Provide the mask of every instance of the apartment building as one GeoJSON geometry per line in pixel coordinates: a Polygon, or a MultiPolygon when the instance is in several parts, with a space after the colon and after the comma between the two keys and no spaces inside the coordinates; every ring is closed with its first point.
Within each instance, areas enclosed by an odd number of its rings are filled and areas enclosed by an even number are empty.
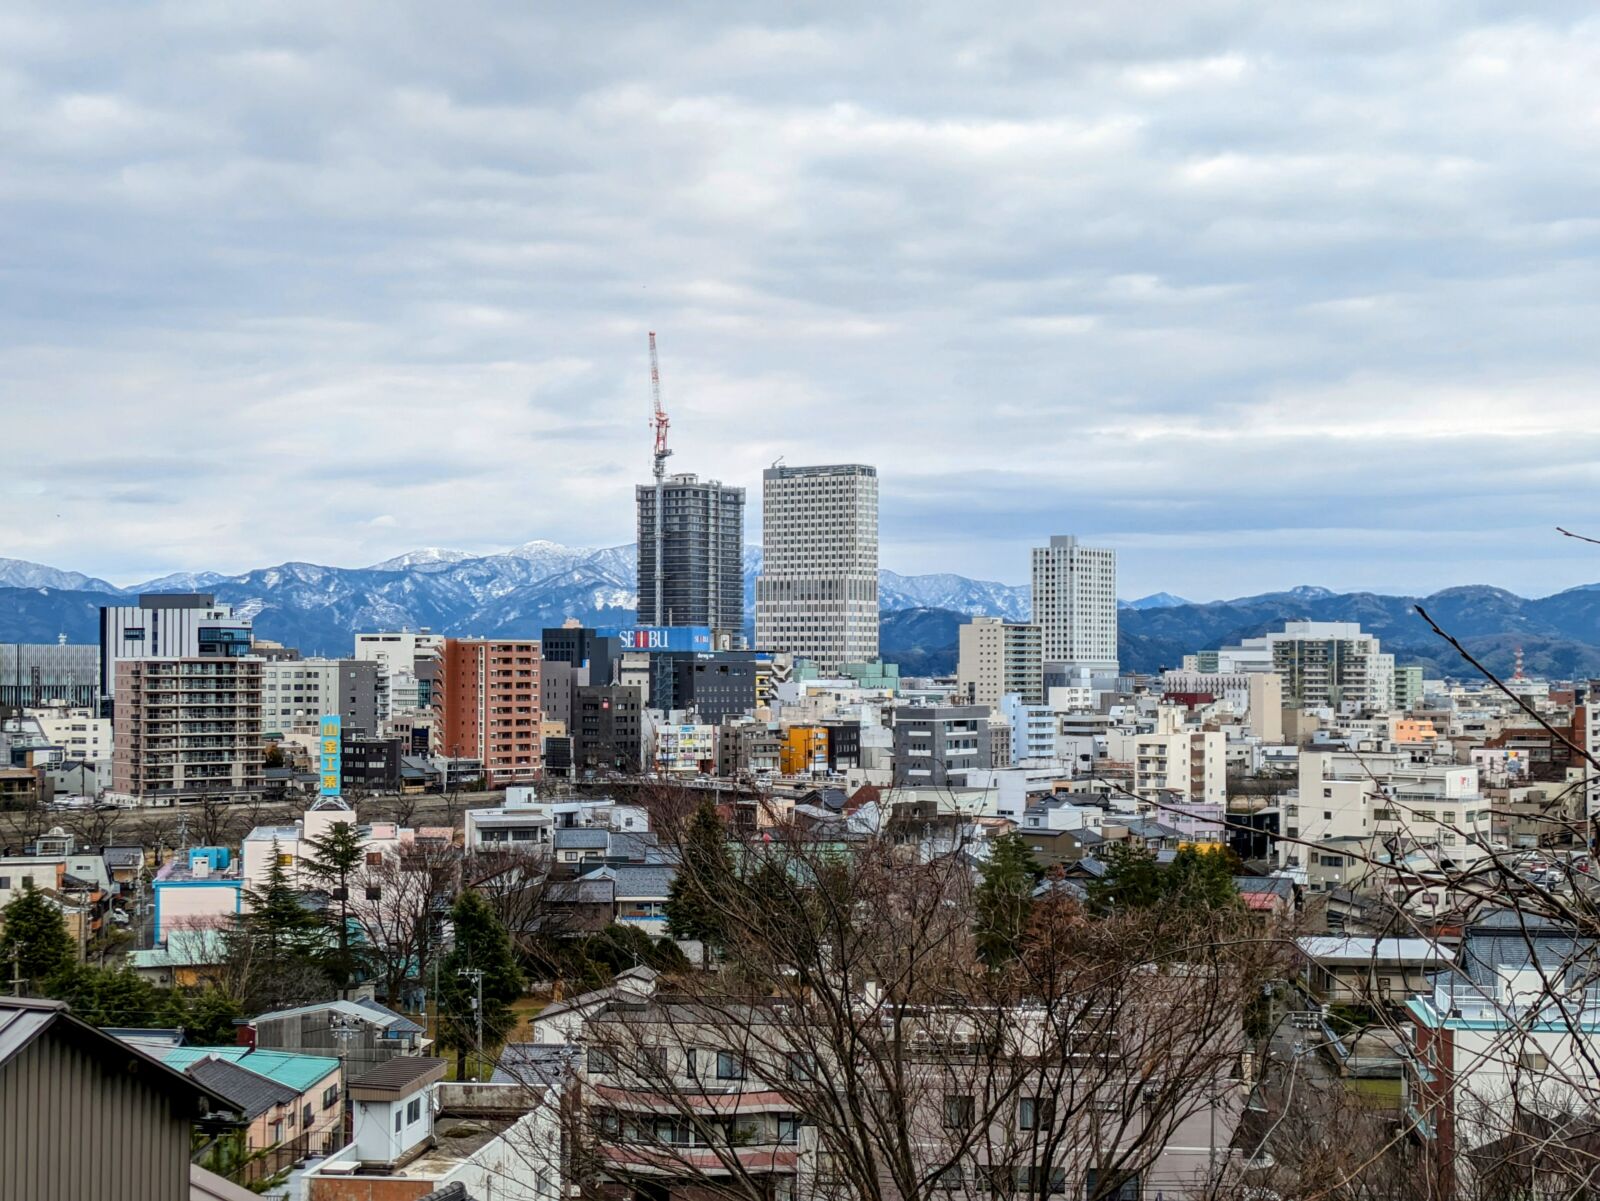
{"type": "Polygon", "coordinates": [[[1082,546],[1075,536],[1053,536],[1047,546],[1032,550],[1032,619],[1041,632],[1043,662],[1074,665],[1098,673],[1116,673],[1118,666],[1118,632],[1116,551],[1082,546]]]}
{"type": "Polygon", "coordinates": [[[756,584],[756,644],[759,649],[807,658],[829,671],[843,663],[876,660],[879,648],[878,567],[878,481],[875,467],[857,464],[768,468],[763,477],[763,567],[756,584]]]}
{"type": "Polygon", "coordinates": [[[1245,719],[1245,728],[1264,742],[1275,745],[1283,740],[1283,680],[1275,671],[1221,672],[1205,672],[1185,669],[1165,671],[1162,680],[1163,692],[1167,694],[1208,695],[1225,704],[1236,715],[1245,719]]]}
{"type": "Polygon", "coordinates": [[[1221,732],[1190,729],[1183,725],[1181,711],[1165,707],[1159,713],[1157,731],[1134,738],[1134,791],[1146,802],[1166,801],[1176,796],[1181,802],[1219,806],[1226,806],[1226,735],[1221,732]]]}
{"type": "Polygon", "coordinates": [[[260,796],[264,788],[262,729],[262,661],[229,657],[194,658],[124,658],[118,661],[115,686],[118,703],[113,740],[112,796],[141,805],[168,805],[205,799],[249,800],[260,796]]]}
{"type": "Polygon", "coordinates": [[[644,626],[700,626],[741,633],[744,626],[743,544],[744,490],[688,474],[674,474],[658,485],[641,485],[636,488],[638,620],[644,626]]]}
{"type": "Polygon", "coordinates": [[[1394,655],[1382,653],[1377,637],[1364,633],[1356,622],[1289,621],[1283,629],[1218,650],[1217,670],[1222,673],[1273,671],[1282,679],[1284,705],[1293,708],[1353,708],[1376,712],[1387,711],[1394,704],[1394,655]]]}
{"type": "Polygon", "coordinates": [[[431,672],[418,672],[419,661],[431,664],[438,659],[446,638],[425,628],[418,631],[378,632],[356,634],[353,657],[360,661],[377,663],[380,677],[380,718],[386,720],[395,715],[430,709],[431,705],[431,672]]]}
{"type": "Polygon", "coordinates": [[[235,616],[230,605],[217,603],[212,594],[141,594],[136,605],[102,607],[100,611],[100,686],[102,702],[112,699],[118,665],[124,661],[150,658],[197,659],[237,658],[251,653],[253,633],[250,619],[235,616]]]}
{"type": "MultiPolygon", "coordinates": [[[[1388,854],[1424,847],[1440,858],[1457,862],[1478,858],[1484,853],[1479,843],[1488,838],[1491,828],[1491,803],[1480,793],[1477,767],[1413,762],[1408,753],[1305,752],[1300,755],[1297,792],[1282,804],[1282,830],[1286,838],[1318,844],[1340,839],[1357,839],[1388,854]]],[[[1279,865],[1303,864],[1306,848],[1282,841],[1278,846],[1279,865]]]]}
{"type": "Polygon", "coordinates": [[[490,788],[534,781],[540,773],[542,756],[540,644],[535,640],[446,638],[440,658],[442,685],[437,694],[441,750],[447,757],[476,759],[481,762],[490,788]]]}
{"type": "Polygon", "coordinates": [[[975,617],[960,627],[957,684],[962,698],[969,703],[998,708],[1003,696],[1016,695],[1025,703],[1038,705],[1045,702],[1041,628],[1033,624],[1009,622],[993,617],[975,617]]]}
{"type": "Polygon", "coordinates": [[[638,773],[641,767],[643,738],[641,692],[639,688],[613,684],[581,685],[574,689],[570,731],[574,769],[578,772],[615,772],[629,775],[638,773]]]}

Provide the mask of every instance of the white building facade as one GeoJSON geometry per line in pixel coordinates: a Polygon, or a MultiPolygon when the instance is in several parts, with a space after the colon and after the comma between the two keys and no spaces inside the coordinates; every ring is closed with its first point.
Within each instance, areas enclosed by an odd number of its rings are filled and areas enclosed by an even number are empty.
{"type": "Polygon", "coordinates": [[[1032,621],[1040,628],[1043,661],[1084,667],[1098,673],[1116,673],[1118,666],[1118,635],[1116,551],[1083,546],[1071,535],[1052,537],[1048,546],[1032,549],[1032,621]]]}
{"type": "Polygon", "coordinates": [[[756,648],[812,659],[827,671],[844,663],[876,660],[879,650],[878,543],[878,481],[875,467],[853,464],[802,467],[772,467],[763,472],[763,567],[756,584],[756,648]]]}

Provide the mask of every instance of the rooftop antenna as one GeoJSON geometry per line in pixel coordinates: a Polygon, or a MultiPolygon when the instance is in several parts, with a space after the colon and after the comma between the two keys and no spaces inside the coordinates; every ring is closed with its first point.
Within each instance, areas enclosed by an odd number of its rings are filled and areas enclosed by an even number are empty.
{"type": "Polygon", "coordinates": [[[653,585],[654,593],[653,620],[658,623],[662,621],[664,578],[663,555],[664,500],[663,489],[667,457],[672,453],[668,446],[669,419],[662,405],[655,331],[649,331],[648,338],[653,411],[652,418],[654,442],[653,474],[655,483],[654,496],[654,546],[653,550],[654,578],[653,585]]]}

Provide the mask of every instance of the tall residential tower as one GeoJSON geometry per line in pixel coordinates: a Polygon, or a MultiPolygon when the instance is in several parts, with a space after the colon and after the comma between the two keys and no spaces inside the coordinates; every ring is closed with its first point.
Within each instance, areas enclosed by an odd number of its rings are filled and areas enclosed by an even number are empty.
{"type": "Polygon", "coordinates": [[[637,536],[638,623],[647,626],[701,626],[741,633],[744,625],[743,538],[744,490],[690,474],[675,474],[658,486],[644,484],[636,488],[637,536]],[[660,609],[656,604],[657,546],[661,549],[660,609]],[[664,515],[658,541],[656,499],[659,494],[664,515]]]}
{"type": "Polygon", "coordinates": [[[807,657],[829,671],[845,663],[877,659],[879,651],[878,557],[878,481],[875,467],[856,464],[796,467],[776,466],[763,472],[763,569],[756,586],[756,648],[807,657]]]}
{"type": "Polygon", "coordinates": [[[1082,547],[1074,536],[1052,536],[1049,546],[1032,549],[1032,622],[1040,628],[1043,662],[1068,664],[1098,673],[1115,673],[1118,668],[1118,624],[1115,550],[1082,547]]]}

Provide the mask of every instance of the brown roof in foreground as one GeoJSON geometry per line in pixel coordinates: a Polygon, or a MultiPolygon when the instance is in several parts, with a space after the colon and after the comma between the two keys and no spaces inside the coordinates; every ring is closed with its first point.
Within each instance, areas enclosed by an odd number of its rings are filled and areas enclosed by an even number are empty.
{"type": "Polygon", "coordinates": [[[349,1093],[352,1099],[385,1100],[416,1091],[442,1078],[446,1070],[447,1062],[444,1058],[430,1057],[396,1056],[349,1082],[349,1093]]]}

